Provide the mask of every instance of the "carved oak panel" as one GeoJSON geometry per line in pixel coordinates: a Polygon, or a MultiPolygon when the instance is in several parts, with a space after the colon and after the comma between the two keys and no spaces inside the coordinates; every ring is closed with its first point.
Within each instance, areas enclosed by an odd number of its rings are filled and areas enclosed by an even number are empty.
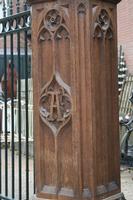
{"type": "MultiPolygon", "coordinates": [[[[39,0],[40,4],[33,4],[33,63],[34,85],[34,103],[35,109],[34,114],[35,118],[34,123],[36,155],[36,184],[37,197],[46,199],[65,200],[80,200],[103,199],[120,192],[119,165],[118,161],[119,153],[117,114],[116,71],[117,60],[116,55],[116,9],[115,0],[71,0],[67,1],[63,0],[58,1],[54,0],[47,1],[39,0]]],[[[38,1],[31,0],[33,3],[38,1]]]]}

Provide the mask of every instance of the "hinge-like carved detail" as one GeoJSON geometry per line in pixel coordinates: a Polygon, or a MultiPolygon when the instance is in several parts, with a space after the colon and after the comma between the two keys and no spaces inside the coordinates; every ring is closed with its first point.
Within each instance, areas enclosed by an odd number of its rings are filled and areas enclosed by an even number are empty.
{"type": "Polygon", "coordinates": [[[43,88],[40,100],[40,116],[42,120],[52,131],[55,136],[57,136],[59,132],[69,121],[71,117],[72,110],[72,106],[70,90],[69,86],[65,83],[63,81],[59,75],[59,74],[55,73],[57,74],[53,76],[51,81],[43,88]]]}
{"type": "Polygon", "coordinates": [[[101,9],[97,17],[96,18],[94,26],[94,38],[100,38],[104,39],[102,38],[112,39],[113,36],[112,23],[111,19],[108,13],[105,9],[101,9]]]}

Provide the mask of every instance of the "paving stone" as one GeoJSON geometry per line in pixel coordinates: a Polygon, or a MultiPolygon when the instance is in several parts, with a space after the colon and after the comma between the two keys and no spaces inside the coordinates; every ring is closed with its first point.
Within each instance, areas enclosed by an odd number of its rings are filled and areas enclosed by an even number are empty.
{"type": "Polygon", "coordinates": [[[126,200],[133,200],[133,169],[127,169],[129,168],[121,170],[121,189],[125,196],[126,200]]]}

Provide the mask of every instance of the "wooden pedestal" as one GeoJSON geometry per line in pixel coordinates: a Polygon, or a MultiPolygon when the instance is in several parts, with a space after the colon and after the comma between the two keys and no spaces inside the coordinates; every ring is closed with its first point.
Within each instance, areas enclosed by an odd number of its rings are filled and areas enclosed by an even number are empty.
{"type": "Polygon", "coordinates": [[[30,0],[32,7],[32,37],[33,59],[34,104],[34,123],[35,145],[36,175],[36,193],[38,198],[60,200],[85,200],[116,199],[123,199],[120,190],[119,147],[118,112],[117,66],[116,4],[119,0],[30,0]]]}

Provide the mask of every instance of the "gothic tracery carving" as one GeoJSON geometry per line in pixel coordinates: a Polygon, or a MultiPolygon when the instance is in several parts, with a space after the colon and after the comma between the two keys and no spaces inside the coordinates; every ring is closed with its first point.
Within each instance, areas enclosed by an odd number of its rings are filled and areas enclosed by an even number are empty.
{"type": "Polygon", "coordinates": [[[65,24],[65,21],[61,14],[58,10],[54,9],[53,9],[49,11],[48,12],[44,17],[41,24],[39,32],[39,41],[47,41],[51,40],[55,39],[53,40],[59,39],[57,40],[66,39],[70,39],[69,34],[69,30],[68,32],[67,28],[65,24]]]}
{"type": "Polygon", "coordinates": [[[97,17],[96,18],[94,28],[94,38],[106,38],[111,39],[113,37],[112,22],[110,17],[108,13],[105,9],[101,9],[101,10],[97,17]]]}
{"type": "Polygon", "coordinates": [[[42,91],[42,94],[40,100],[40,115],[42,120],[52,131],[55,136],[58,134],[62,127],[64,127],[71,117],[71,107],[72,105],[71,100],[70,89],[68,85],[66,85],[58,74],[54,75],[51,81],[46,85],[42,91]]]}
{"type": "MultiPolygon", "coordinates": [[[[51,80],[46,84],[42,90],[41,96],[40,99],[40,116],[42,120],[52,131],[55,137],[56,136],[57,136],[60,131],[69,121],[71,117],[71,109],[72,105],[71,98],[70,90],[69,86],[65,83],[64,83],[59,74],[59,73],[56,72],[55,67],[55,63],[53,63],[53,74],[54,74],[51,80]]],[[[65,21],[60,11],[55,9],[52,9],[46,13],[42,20],[39,31],[39,42],[43,42],[51,40],[51,44],[54,49],[56,47],[55,46],[59,41],[62,42],[61,40],[65,40],[69,43],[70,35],[69,37],[69,32],[66,26],[65,21]]],[[[53,50],[52,52],[53,60],[55,60],[55,55],[53,50]]]]}

